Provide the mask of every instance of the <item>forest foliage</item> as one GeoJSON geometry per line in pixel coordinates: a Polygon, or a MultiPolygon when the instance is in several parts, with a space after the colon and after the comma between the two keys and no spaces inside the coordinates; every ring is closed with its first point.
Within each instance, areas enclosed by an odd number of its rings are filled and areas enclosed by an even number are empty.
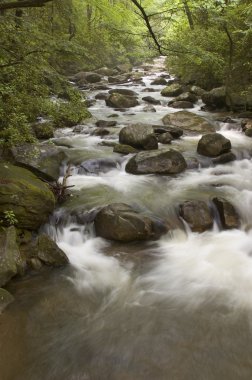
{"type": "Polygon", "coordinates": [[[252,76],[252,5],[250,0],[98,0],[0,0],[0,141],[11,144],[35,140],[30,127],[40,116],[51,119],[56,127],[77,123],[89,115],[81,94],[69,85],[67,77],[81,70],[92,70],[104,66],[112,67],[125,62],[136,64],[156,55],[166,55],[169,69],[186,81],[194,83],[208,89],[223,85],[232,91],[248,96],[251,92],[252,76]],[[44,6],[31,6],[1,10],[1,6],[20,2],[41,5],[45,2],[44,6]],[[55,96],[68,98],[68,102],[57,103],[50,100],[55,96]]]}

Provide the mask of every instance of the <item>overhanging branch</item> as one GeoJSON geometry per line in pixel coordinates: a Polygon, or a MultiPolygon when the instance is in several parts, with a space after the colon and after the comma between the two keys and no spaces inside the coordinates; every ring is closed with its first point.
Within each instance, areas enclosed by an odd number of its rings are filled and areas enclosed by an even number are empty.
{"type": "Polygon", "coordinates": [[[20,1],[13,1],[2,3],[0,3],[0,10],[7,10],[21,8],[44,7],[46,3],[53,1],[53,0],[22,0],[20,1]]]}

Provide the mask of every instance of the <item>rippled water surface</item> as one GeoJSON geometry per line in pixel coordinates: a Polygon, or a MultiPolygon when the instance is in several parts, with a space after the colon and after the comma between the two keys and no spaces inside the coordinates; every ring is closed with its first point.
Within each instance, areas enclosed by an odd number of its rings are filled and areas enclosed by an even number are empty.
{"type": "MultiPolygon", "coordinates": [[[[216,128],[232,142],[233,151],[238,159],[231,163],[214,167],[206,160],[196,169],[190,169],[175,177],[158,177],[153,175],[137,176],[125,173],[124,169],[129,156],[123,157],[112,152],[112,148],[99,145],[102,139],[86,134],[76,134],[68,129],[58,138],[71,147],[65,149],[71,162],[76,168],[69,180],[69,185],[74,185],[72,196],[62,209],[57,210],[51,222],[45,228],[69,257],[71,265],[64,269],[49,271],[21,280],[14,281],[8,286],[16,299],[0,317],[0,378],[4,380],[245,380],[252,379],[252,212],[252,146],[251,139],[243,135],[237,124],[229,125],[217,122],[216,128]],[[140,208],[144,213],[175,222],[176,228],[156,242],[121,244],[95,237],[93,226],[88,220],[80,224],[68,215],[78,212],[86,213],[111,202],[124,202],[140,208]],[[217,219],[212,230],[201,234],[193,233],[176,218],[177,205],[183,200],[192,199],[209,200],[211,195],[224,196],[234,204],[241,217],[241,229],[222,231],[217,219]],[[116,168],[94,175],[78,173],[77,165],[90,158],[105,158],[116,160],[116,168]]],[[[176,111],[166,105],[168,100],[160,97],[161,86],[154,86],[158,91],[148,94],[142,92],[144,86],[127,85],[141,96],[150,95],[163,101],[155,113],[142,112],[143,103],[132,110],[119,113],[117,120],[120,127],[132,121],[141,121],[160,124],[164,114],[176,111]]],[[[187,157],[197,157],[196,148],[200,136],[188,135],[172,143],[174,149],[178,149],[187,157]]],[[[113,111],[105,106],[105,101],[99,100],[90,110],[98,119],[106,119],[113,111]]],[[[163,58],[155,60],[152,71],[143,78],[148,88],[152,79],[163,73],[163,58]]],[[[202,113],[199,102],[192,111],[211,119],[218,115],[202,113]]],[[[115,135],[110,137],[114,142],[118,134],[115,130],[115,135]]],[[[93,98],[97,91],[87,94],[93,98]]]]}

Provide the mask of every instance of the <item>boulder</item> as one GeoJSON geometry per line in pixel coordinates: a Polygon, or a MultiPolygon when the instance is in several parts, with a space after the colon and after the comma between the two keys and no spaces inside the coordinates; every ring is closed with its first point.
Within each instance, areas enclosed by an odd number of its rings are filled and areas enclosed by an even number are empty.
{"type": "Polygon", "coordinates": [[[152,239],[158,237],[156,232],[155,223],[151,218],[146,216],[142,215],[130,206],[126,204],[120,203],[115,203],[107,206],[101,209],[96,216],[94,221],[95,229],[97,235],[106,239],[119,241],[124,242],[147,240],[152,239]]]}
{"type": "Polygon", "coordinates": [[[155,150],[156,151],[140,152],[138,153],[129,160],[125,168],[126,172],[134,174],[152,174],[169,175],[176,174],[180,173],[186,169],[186,162],[182,154],[174,150],[163,151],[155,150]]]}
{"type": "Polygon", "coordinates": [[[146,96],[141,99],[148,103],[156,105],[160,105],[161,104],[160,100],[158,100],[150,96],[146,96]]]}
{"type": "Polygon", "coordinates": [[[14,301],[14,297],[6,290],[2,288],[0,288],[0,313],[2,313],[7,306],[14,301]]]}
{"type": "Polygon", "coordinates": [[[170,125],[186,130],[193,132],[197,132],[201,133],[208,132],[215,132],[215,128],[212,124],[202,117],[188,111],[179,111],[174,113],[165,115],[162,120],[164,125],[170,125]]]}
{"type": "Polygon", "coordinates": [[[183,93],[170,102],[169,103],[170,106],[170,103],[178,101],[184,101],[193,103],[197,102],[198,98],[196,95],[190,92],[185,92],[183,93]]]}
{"type": "Polygon", "coordinates": [[[194,85],[190,87],[190,93],[191,93],[197,96],[201,97],[206,91],[203,89],[197,86],[194,85]]]}
{"type": "Polygon", "coordinates": [[[104,100],[108,97],[108,93],[102,92],[100,94],[99,92],[96,96],[95,94],[95,99],[100,100],[104,100]]]}
{"type": "Polygon", "coordinates": [[[4,219],[4,211],[12,210],[17,220],[16,226],[23,229],[33,230],[37,230],[41,225],[47,221],[49,214],[53,211],[55,204],[55,198],[48,185],[40,180],[32,173],[26,169],[9,164],[0,163],[0,217],[4,219]]]}
{"type": "Polygon", "coordinates": [[[60,167],[63,161],[66,157],[65,153],[53,144],[30,144],[26,143],[21,145],[15,146],[9,148],[8,159],[16,165],[26,168],[33,172],[37,176],[48,181],[54,181],[58,179],[60,174],[60,167]]]}
{"type": "Polygon", "coordinates": [[[177,83],[172,83],[166,87],[161,91],[161,95],[167,97],[177,96],[183,93],[183,86],[177,83]]]}
{"type": "Polygon", "coordinates": [[[159,134],[157,138],[158,138],[158,142],[164,144],[170,144],[173,139],[172,135],[168,132],[160,134],[159,134]]]}
{"type": "Polygon", "coordinates": [[[202,95],[202,100],[207,106],[215,109],[218,108],[222,108],[226,106],[226,91],[225,87],[218,87],[220,88],[215,88],[208,92],[204,92],[202,95]]]}
{"type": "Polygon", "coordinates": [[[98,128],[104,128],[113,127],[117,125],[117,121],[113,120],[108,121],[106,120],[99,120],[95,123],[98,128]]]}
{"type": "Polygon", "coordinates": [[[45,123],[38,123],[33,125],[32,128],[34,132],[37,139],[46,140],[54,137],[54,129],[51,123],[47,122],[43,122],[45,123]]]}
{"type": "Polygon", "coordinates": [[[117,163],[115,160],[108,158],[101,158],[97,159],[91,159],[87,160],[82,163],[81,164],[78,171],[78,174],[88,174],[86,173],[93,174],[98,174],[101,172],[105,173],[114,169],[117,167],[117,163]]]}
{"type": "Polygon", "coordinates": [[[235,228],[235,229],[239,228],[240,224],[240,219],[238,214],[232,204],[226,200],[220,197],[214,197],[212,201],[216,207],[219,215],[222,226],[225,229],[231,229],[235,228]]]}
{"type": "Polygon", "coordinates": [[[247,137],[252,137],[252,127],[248,127],[247,129],[246,127],[245,134],[247,137]]]}
{"type": "Polygon", "coordinates": [[[154,106],[150,104],[146,106],[143,108],[144,113],[145,112],[157,112],[154,106]]]}
{"type": "Polygon", "coordinates": [[[192,102],[186,101],[176,101],[169,104],[169,105],[174,108],[188,109],[193,108],[194,108],[194,106],[192,102]]]}
{"type": "Polygon", "coordinates": [[[111,94],[119,94],[129,96],[135,96],[139,95],[134,91],[129,89],[119,88],[121,89],[112,89],[108,91],[110,95],[111,94]]]}
{"type": "Polygon", "coordinates": [[[158,148],[158,143],[155,135],[151,126],[149,125],[139,123],[137,124],[133,124],[126,127],[122,128],[119,134],[119,142],[122,144],[133,146],[133,147],[141,149],[149,150],[158,148]]]}
{"type": "Polygon", "coordinates": [[[4,285],[13,277],[19,273],[23,273],[24,264],[20,254],[16,239],[17,238],[16,233],[15,227],[11,225],[11,227],[0,230],[0,287],[4,285]]]}
{"type": "Polygon", "coordinates": [[[137,149],[131,146],[123,144],[116,144],[113,149],[113,152],[122,154],[126,155],[134,153],[137,153],[138,151],[137,149]]]}
{"type": "Polygon", "coordinates": [[[109,76],[108,78],[108,82],[112,84],[121,84],[125,83],[129,81],[130,75],[128,74],[124,74],[126,75],[109,76]]]}
{"type": "Polygon", "coordinates": [[[79,84],[91,83],[95,83],[100,82],[102,78],[101,75],[98,74],[93,72],[82,72],[84,71],[77,73],[73,78],[73,80],[79,84]]]}
{"type": "Polygon", "coordinates": [[[179,214],[186,222],[189,226],[193,232],[203,232],[207,230],[212,228],[213,224],[213,217],[207,204],[203,201],[187,201],[185,202],[179,206],[179,214]]]}
{"type": "Polygon", "coordinates": [[[44,264],[50,266],[59,267],[57,266],[62,266],[68,264],[69,260],[65,254],[49,236],[45,234],[39,235],[36,241],[35,248],[32,252],[32,257],[37,258],[44,264]]]}
{"type": "Polygon", "coordinates": [[[236,157],[234,153],[230,152],[226,153],[224,153],[217,157],[213,159],[212,160],[213,164],[217,165],[219,164],[223,164],[236,160],[236,157]]]}
{"type": "Polygon", "coordinates": [[[181,137],[183,134],[183,130],[179,128],[165,125],[166,126],[153,125],[153,129],[155,134],[160,134],[169,132],[171,135],[173,139],[177,139],[181,137]]]}
{"type": "Polygon", "coordinates": [[[155,78],[151,83],[151,85],[166,85],[167,83],[166,79],[162,77],[157,77],[159,78],[155,78]]]}
{"type": "Polygon", "coordinates": [[[226,138],[222,135],[218,133],[210,133],[212,134],[207,134],[201,137],[201,139],[199,140],[197,148],[197,152],[202,155],[210,157],[215,157],[221,155],[221,154],[229,152],[231,148],[231,144],[230,140],[226,138]]]}
{"type": "Polygon", "coordinates": [[[137,98],[131,96],[123,95],[116,93],[112,94],[111,93],[105,101],[107,106],[119,109],[124,108],[128,108],[137,106],[139,104],[137,98]]]}

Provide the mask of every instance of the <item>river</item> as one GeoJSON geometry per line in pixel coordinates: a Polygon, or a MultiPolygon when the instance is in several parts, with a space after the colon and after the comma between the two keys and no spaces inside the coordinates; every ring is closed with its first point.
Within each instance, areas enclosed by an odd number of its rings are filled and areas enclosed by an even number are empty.
{"type": "MultiPolygon", "coordinates": [[[[15,295],[15,301],[0,317],[1,353],[0,358],[1,380],[250,380],[252,376],[252,243],[252,160],[252,140],[241,133],[238,120],[235,124],[217,123],[217,129],[232,142],[233,151],[237,157],[236,161],[224,165],[210,166],[207,159],[197,168],[172,177],[150,175],[136,176],[125,173],[125,165],[129,158],[112,152],[112,147],[99,145],[101,138],[87,133],[77,133],[69,129],[58,132],[57,140],[70,147],[65,149],[73,166],[73,174],[68,181],[68,185],[74,185],[71,196],[64,206],[56,211],[50,222],[44,228],[53,237],[68,256],[70,264],[67,268],[49,271],[12,282],[8,288],[15,295]],[[189,199],[208,200],[213,195],[222,196],[231,201],[240,214],[242,228],[228,231],[220,230],[217,219],[212,230],[201,234],[191,232],[187,226],[180,225],[157,241],[125,244],[107,241],[96,237],[88,216],[94,208],[114,202],[123,202],[136,205],[147,213],[168,220],[175,220],[176,207],[182,201],[189,199]],[[92,175],[78,172],[77,166],[89,158],[105,158],[116,160],[117,166],[105,172],[92,175]],[[85,216],[82,224],[76,214],[85,216]]],[[[150,81],[164,73],[164,58],[155,59],[152,69],[144,76],[144,84],[135,84],[111,86],[132,89],[142,97],[145,86],[158,89],[150,95],[163,101],[162,105],[155,106],[157,113],[143,112],[143,103],[125,112],[118,112],[117,122],[121,127],[130,122],[144,122],[161,125],[161,119],[166,113],[178,111],[163,104],[169,101],[160,95],[161,86],[151,86],[150,81]]],[[[179,150],[187,157],[197,157],[196,148],[200,135],[186,135],[180,139],[172,142],[172,147],[179,150]]],[[[89,110],[98,119],[107,119],[115,111],[105,106],[104,100],[98,100],[89,110]]],[[[214,121],[219,115],[201,111],[199,101],[192,111],[214,121]]],[[[115,134],[109,137],[113,143],[119,135],[115,126],[115,134]]],[[[91,122],[83,131],[91,131],[95,124],[91,122]]],[[[87,94],[92,98],[100,91],[92,91],[87,94]]]]}

